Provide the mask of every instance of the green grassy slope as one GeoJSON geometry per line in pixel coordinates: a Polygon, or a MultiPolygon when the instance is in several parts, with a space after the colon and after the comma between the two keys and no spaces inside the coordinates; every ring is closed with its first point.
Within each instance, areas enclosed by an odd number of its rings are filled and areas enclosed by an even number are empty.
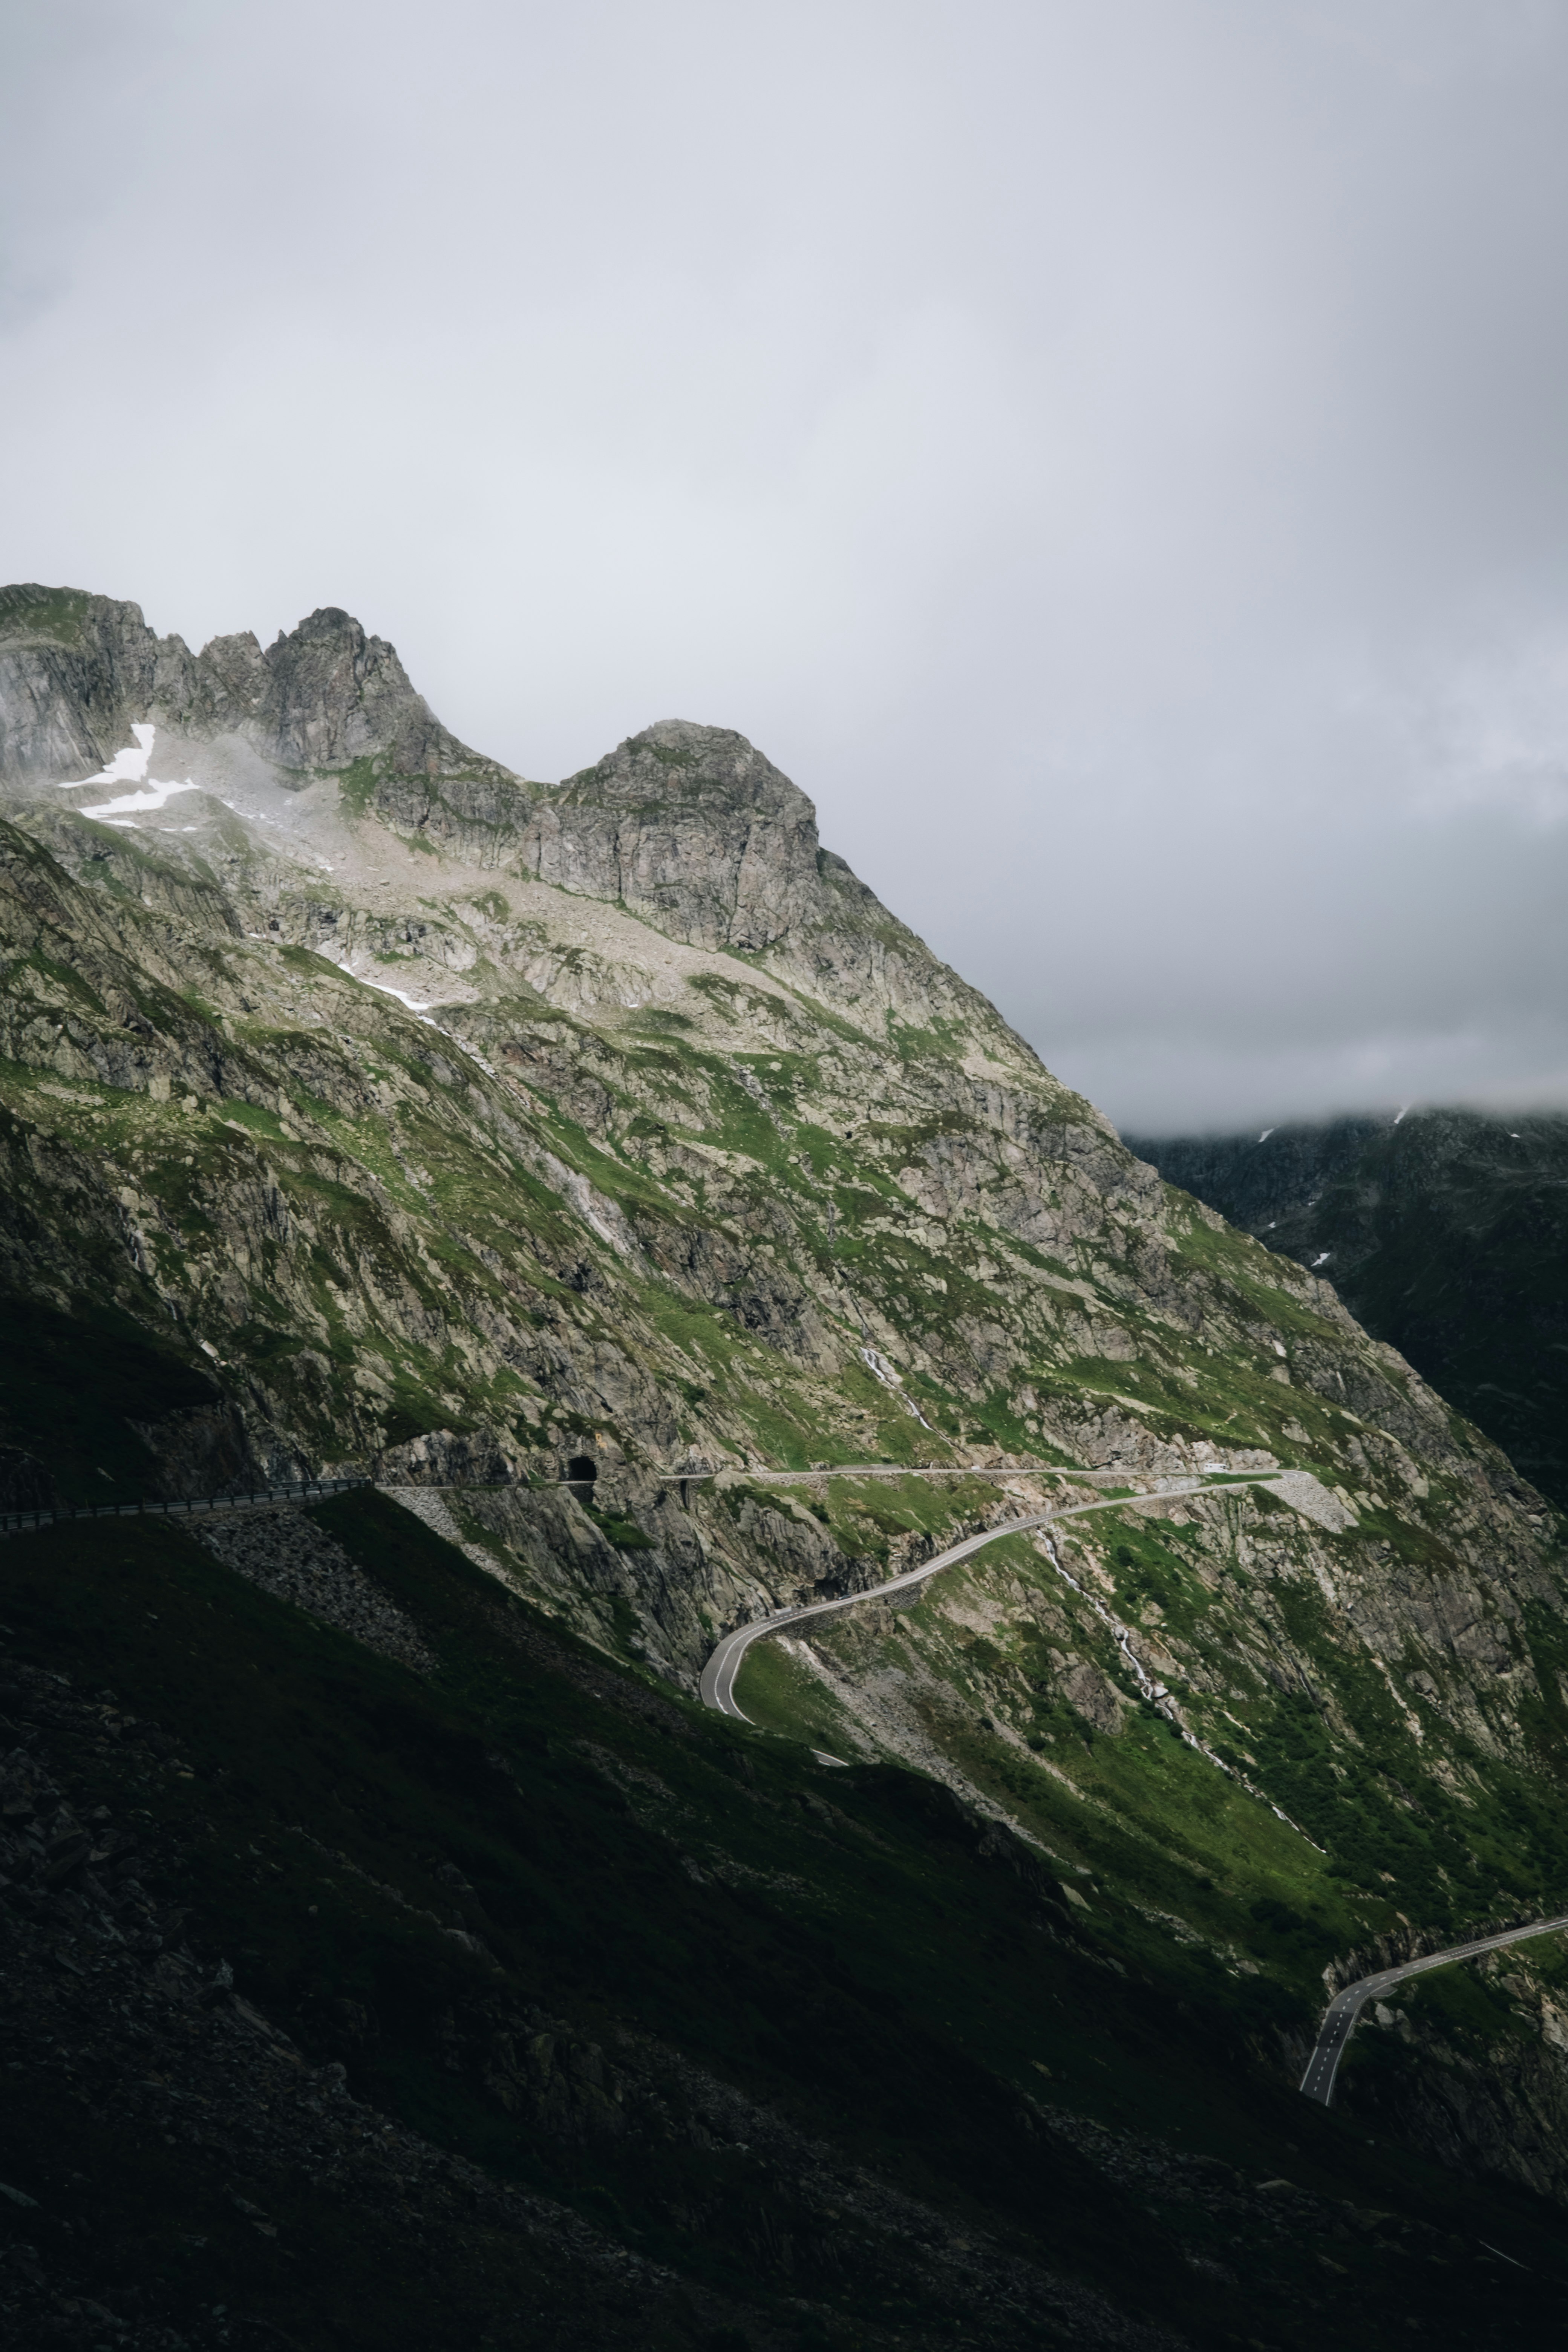
{"type": "MultiPolygon", "coordinates": [[[[1310,1529],[1268,1490],[1215,1488],[1176,1505],[1111,1507],[1066,1523],[1052,1538],[1006,1537],[921,1588],[918,1602],[824,1621],[811,1637],[829,1675],[767,1643],[747,1654],[737,1700],[760,1723],[853,1754],[856,1730],[921,1738],[1066,1865],[1093,1872],[1135,1951],[1183,1937],[1185,1962],[1219,1975],[1247,1962],[1304,2005],[1321,2000],[1321,1971],[1332,1958],[1419,1920],[1436,1931],[1491,1916],[1534,1916],[1560,1908],[1568,1886],[1568,1825],[1558,1795],[1568,1743],[1568,1647],[1551,1609],[1524,1612],[1531,1687],[1522,1706],[1528,1738],[1515,1756],[1500,1757],[1436,1691],[1417,1716],[1348,1631],[1309,1564],[1349,1591],[1365,1572],[1369,1547],[1401,1546],[1400,1571],[1441,1591],[1451,1560],[1407,1528],[1359,1524],[1335,1535],[1310,1529]],[[1179,1690],[1188,1738],[1125,1688],[1130,1677],[1090,1594],[1102,1595],[1145,1658],[1179,1690]],[[1062,1675],[1064,1651],[1091,1670],[1088,1685],[1062,1675]],[[1060,1559],[1089,1590],[1076,1592],[1058,1570],[1060,1559]]],[[[890,1526],[918,1496],[931,1513],[932,1489],[887,1481],[878,1508],[890,1526]]],[[[855,1488],[835,1481],[834,1524],[853,1517],[855,1488]]]]}

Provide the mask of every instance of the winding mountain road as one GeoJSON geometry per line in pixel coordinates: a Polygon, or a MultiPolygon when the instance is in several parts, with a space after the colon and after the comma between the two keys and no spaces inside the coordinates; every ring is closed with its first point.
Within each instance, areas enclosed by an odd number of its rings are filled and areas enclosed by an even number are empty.
{"type": "MultiPolygon", "coordinates": [[[[1212,1478],[1180,1486],[1167,1485],[1142,1496],[1121,1495],[1049,1508],[1006,1522],[965,1539],[917,1568],[865,1591],[834,1599],[775,1611],[725,1635],[713,1651],[700,1677],[700,1693],[704,1705],[738,1720],[750,1721],[734,1697],[734,1685],[742,1663],[752,1643],[808,1621],[914,1588],[991,1543],[1085,1513],[1121,1507],[1131,1502],[1223,1492],[1230,1486],[1301,1479],[1300,1472],[1274,1471],[1228,1476],[1223,1485],[1212,1478]]],[[[1354,1981],[1331,2000],[1299,2090],[1325,2107],[1331,2104],[1339,2063],[1364,2004],[1413,1975],[1541,1936],[1568,1930],[1568,1914],[1470,1940],[1354,1981]]]]}
{"type": "Polygon", "coordinates": [[[1326,2106],[1331,2104],[1338,2066],[1361,2011],[1367,2002],[1411,1976],[1542,1935],[1568,1930],[1568,1914],[1478,1938],[1356,1980],[1335,1996],[1325,2013],[1318,2041],[1299,2088],[1304,2095],[1326,2106]]]}
{"type": "Polygon", "coordinates": [[[1218,1493],[1240,1484],[1268,1484],[1281,1478],[1300,1477],[1300,1474],[1277,1470],[1240,1475],[1230,1474],[1223,1484],[1211,1478],[1184,1485],[1166,1485],[1149,1494],[1099,1497],[1088,1502],[1060,1506],[1006,1522],[968,1538],[918,1567],[865,1591],[834,1599],[780,1610],[739,1627],[721,1640],[704,1667],[699,1692],[705,1706],[742,1721],[750,1721],[734,1698],[734,1682],[747,1650],[757,1641],[792,1629],[804,1622],[912,1589],[992,1542],[1084,1513],[1122,1507],[1131,1503],[1218,1493]]]}

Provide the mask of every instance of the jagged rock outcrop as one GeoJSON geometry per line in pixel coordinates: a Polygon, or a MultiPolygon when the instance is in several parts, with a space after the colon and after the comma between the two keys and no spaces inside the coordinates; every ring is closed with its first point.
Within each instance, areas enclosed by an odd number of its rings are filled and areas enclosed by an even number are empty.
{"type": "Polygon", "coordinates": [[[820,996],[916,1024],[969,1019],[1000,1029],[995,1010],[938,961],[836,854],[821,847],[814,803],[741,733],[671,719],[630,738],[594,766],[540,793],[527,815],[517,856],[522,869],[562,889],[626,906],[676,940],[763,957],[768,969],[820,996]]]}
{"type": "Polygon", "coordinates": [[[158,1498],[172,1500],[248,1490],[268,1483],[273,1465],[259,1455],[242,1413],[232,1399],[215,1396],[212,1402],[191,1406],[156,1420],[127,1419],[127,1424],[146,1446],[153,1465],[149,1485],[158,1498]]]}
{"type": "Polygon", "coordinates": [[[541,878],[585,895],[625,903],[678,940],[760,951],[820,915],[822,901],[816,811],[808,798],[740,733],[668,719],[623,742],[615,752],[560,785],[533,820],[527,850],[541,878]]]}
{"type": "MultiPolygon", "coordinates": [[[[983,999],[938,961],[819,840],[812,802],[734,730],[663,720],[556,787],[530,785],[453,737],[412,685],[394,648],[338,607],[321,607],[265,649],[248,631],[215,637],[195,656],[178,636],[157,637],[134,604],[26,584],[0,592],[0,785],[34,786],[93,778],[144,724],[170,733],[156,756],[189,765],[203,747],[244,746],[291,793],[324,774],[343,777],[350,815],[373,814],[404,838],[479,867],[510,868],[568,892],[626,908],[680,942],[760,957],[793,987],[919,1028],[981,1023],[1004,1043],[1004,1060],[1032,1058],[983,999]]],[[[41,812],[52,843],[70,856],[64,811],[41,812]]]]}
{"type": "Polygon", "coordinates": [[[410,682],[395,648],[339,608],[322,606],[264,650],[249,632],[212,640],[200,656],[202,665],[220,681],[245,736],[267,758],[287,772],[302,772],[345,768],[357,760],[380,758],[396,773],[437,777],[454,771],[495,768],[462,745],[439,722],[410,682]]]}
{"type": "Polygon", "coordinates": [[[0,782],[15,783],[91,776],[130,740],[131,725],[154,717],[205,731],[216,730],[237,714],[221,679],[203,667],[178,636],[159,637],[145,625],[140,606],[109,598],[28,583],[0,590],[0,782]]]}
{"type": "Polygon", "coordinates": [[[394,648],[338,607],[321,607],[264,650],[251,632],[216,638],[195,656],[177,635],[160,637],[147,626],[138,604],[25,583],[0,591],[0,782],[59,782],[75,774],[88,778],[129,741],[132,726],[147,721],[200,740],[236,731],[288,777],[298,779],[363,760],[378,761],[394,775],[430,777],[477,772],[496,780],[507,772],[471,751],[441,725],[412,686],[394,648]]]}

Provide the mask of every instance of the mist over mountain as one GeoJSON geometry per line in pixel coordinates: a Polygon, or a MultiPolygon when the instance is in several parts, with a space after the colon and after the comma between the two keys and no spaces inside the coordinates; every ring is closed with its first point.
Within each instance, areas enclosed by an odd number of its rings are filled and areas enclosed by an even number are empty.
{"type": "Polygon", "coordinates": [[[1542,0],[1332,0],[1256,8],[1214,0],[925,0],[734,10],[719,0],[273,0],[266,11],[164,0],[72,0],[0,23],[0,178],[9,234],[0,285],[0,403],[18,450],[6,511],[6,576],[76,580],[143,604],[192,646],[253,628],[265,645],[322,604],[399,646],[448,729],[527,776],[564,776],[670,711],[739,728],[833,811],[832,846],[1078,1090],[1140,1134],[1224,1131],[1405,1101],[1568,1105],[1568,791],[1564,790],[1568,507],[1568,15],[1542,0]]]}
{"type": "Polygon", "coordinates": [[[1352,1315],[1337,1287],[1157,1173],[824,844],[806,793],[732,728],[659,719],[558,783],[526,779],[448,732],[385,643],[328,606],[267,645],[231,634],[195,652],[121,600],[25,584],[0,592],[0,1454],[5,2080],[5,2310],[18,2340],[183,2344],[666,2346],[693,2352],[1278,2346],[1506,2345],[1550,2326],[1568,2168],[1568,1965],[1554,1934],[1390,1989],[1356,2031],[1331,2107],[1300,2095],[1328,1990],[1568,1907],[1568,1596],[1563,1517],[1489,1432],[1352,1315]],[[740,1664],[727,1716],[708,1675],[728,1636],[777,1620],[740,1664]]]}

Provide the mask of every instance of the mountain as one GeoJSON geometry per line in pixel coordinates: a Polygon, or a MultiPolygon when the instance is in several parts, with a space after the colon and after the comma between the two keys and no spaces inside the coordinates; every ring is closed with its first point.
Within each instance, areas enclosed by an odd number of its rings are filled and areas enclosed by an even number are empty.
{"type": "Polygon", "coordinates": [[[1277,1129],[1248,1136],[1129,1140],[1161,1173],[1282,1254],[1323,1273],[1366,1329],[1394,1347],[1446,1397],[1492,1437],[1528,1478],[1561,1507],[1568,1499],[1568,1115],[1537,1112],[1499,1118],[1466,1110],[1431,1109],[1277,1129]]]}
{"type": "Polygon", "coordinates": [[[302,1508],[59,1521],[0,1542],[14,2101],[3,2163],[15,2323],[126,2341],[698,2346],[1352,2345],[1513,2343],[1545,2323],[1568,2168],[1562,1958],[1553,1941],[1427,1978],[1359,2030],[1329,2113],[1296,2094],[1328,1980],[1568,1906],[1568,1613],[1562,1521],[1512,1463],[1319,1277],[1171,1186],[820,843],[811,801],[734,731],[663,720],[560,784],[519,778],[445,731],[385,645],[330,607],[268,647],[228,636],[195,654],[111,600],[22,586],[0,593],[1,1467],[13,1507],[187,1499],[309,1475],[375,1481],[302,1508]],[[861,1592],[862,1604],[748,1654],[737,1725],[700,1706],[699,1675],[721,1633],[792,1601],[861,1592]],[[995,1540],[911,1593],[875,1588],[957,1541],[1065,1501],[1105,1507],[995,1540]]]}

